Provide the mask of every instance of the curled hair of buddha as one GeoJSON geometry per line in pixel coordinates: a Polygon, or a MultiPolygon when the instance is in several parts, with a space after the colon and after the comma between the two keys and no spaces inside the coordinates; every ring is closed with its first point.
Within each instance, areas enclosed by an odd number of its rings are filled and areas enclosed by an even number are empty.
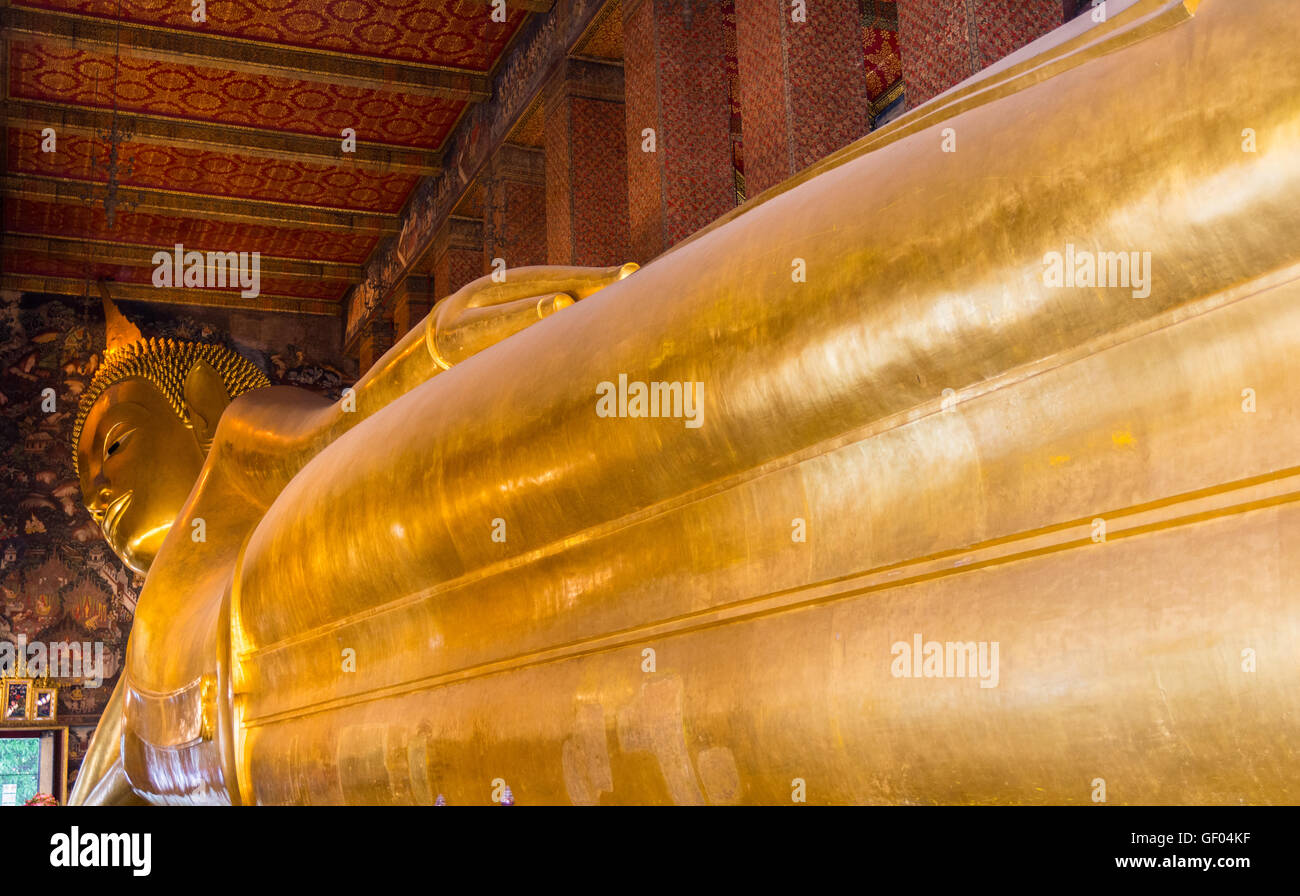
{"type": "Polygon", "coordinates": [[[196,363],[205,362],[216,371],[231,399],[251,390],[271,385],[268,379],[260,369],[237,353],[223,345],[155,338],[147,338],[116,348],[107,352],[89,387],[82,396],[72,435],[74,465],[78,465],[77,448],[84,424],[96,400],[113,385],[129,378],[140,377],[154,385],[185,424],[191,425],[184,395],[186,378],[196,363]]]}

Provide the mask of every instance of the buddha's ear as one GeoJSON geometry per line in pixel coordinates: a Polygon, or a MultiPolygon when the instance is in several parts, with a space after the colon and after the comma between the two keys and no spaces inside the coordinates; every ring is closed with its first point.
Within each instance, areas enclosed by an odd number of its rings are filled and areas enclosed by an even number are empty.
{"type": "Polygon", "coordinates": [[[205,361],[199,360],[190,369],[184,385],[184,398],[188,415],[197,440],[205,451],[210,447],[221,414],[231,401],[221,377],[213,367],[205,361]]]}

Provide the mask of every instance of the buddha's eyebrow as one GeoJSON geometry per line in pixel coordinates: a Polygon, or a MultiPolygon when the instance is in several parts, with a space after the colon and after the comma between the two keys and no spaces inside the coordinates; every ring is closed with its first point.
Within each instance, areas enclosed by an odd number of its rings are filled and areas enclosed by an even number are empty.
{"type": "MultiPolygon", "coordinates": [[[[115,419],[107,428],[101,428],[102,436],[97,440],[101,447],[108,442],[109,435],[115,432],[120,428],[132,424],[132,420],[115,419]]],[[[139,403],[133,402],[123,402],[114,406],[115,409],[119,408],[124,409],[136,409],[148,415],[149,409],[139,403]]],[[[103,427],[105,421],[101,420],[99,426],[103,427]]]]}
{"type": "Polygon", "coordinates": [[[116,434],[120,433],[121,430],[130,425],[130,421],[120,420],[109,427],[101,442],[104,444],[110,444],[116,434]]]}

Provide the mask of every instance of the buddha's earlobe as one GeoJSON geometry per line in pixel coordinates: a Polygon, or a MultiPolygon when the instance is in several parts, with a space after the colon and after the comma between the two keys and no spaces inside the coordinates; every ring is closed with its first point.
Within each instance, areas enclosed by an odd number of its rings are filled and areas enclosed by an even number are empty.
{"type": "Polygon", "coordinates": [[[206,453],[211,445],[221,415],[231,401],[221,377],[213,367],[205,361],[199,360],[189,369],[184,386],[184,397],[187,413],[196,438],[202,450],[206,453]]]}

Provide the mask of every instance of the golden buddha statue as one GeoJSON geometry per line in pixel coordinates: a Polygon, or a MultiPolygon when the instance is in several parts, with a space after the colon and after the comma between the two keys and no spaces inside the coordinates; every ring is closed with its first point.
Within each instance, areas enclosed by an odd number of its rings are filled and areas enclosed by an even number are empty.
{"type": "Polygon", "coordinates": [[[235,359],[155,342],[107,363],[80,425],[77,455],[85,495],[118,555],[147,572],[121,683],[78,781],[74,802],[469,804],[512,796],[519,803],[1220,803],[1300,801],[1300,771],[1291,748],[1300,711],[1295,590],[1300,576],[1300,247],[1300,76],[1292,59],[1300,24],[1283,0],[1141,0],[1099,24],[1078,20],[766,193],[639,270],[521,269],[503,285],[481,280],[443,301],[338,403],[261,382],[235,359]]]}
{"type": "MultiPolygon", "coordinates": [[[[245,488],[266,493],[288,480],[268,484],[267,477],[305,463],[316,451],[416,384],[636,270],[635,263],[606,269],[561,267],[523,268],[478,279],[442,304],[334,406],[307,390],[271,386],[263,371],[225,346],[144,337],[105,297],[107,343],[104,360],[84,395],[73,428],[74,458],[86,505],[114,552],[134,571],[147,574],[151,610],[164,600],[153,597],[163,582],[179,588],[188,580],[219,583],[241,544],[266,508],[245,488]],[[274,463],[255,450],[253,467],[233,470],[250,448],[275,453],[274,463]],[[190,531],[171,537],[182,518],[192,524],[190,531]],[[201,573],[192,568],[197,562],[208,567],[201,573]],[[156,562],[170,537],[170,549],[156,562]]],[[[135,801],[114,745],[132,695],[139,706],[147,705],[147,692],[138,689],[146,673],[137,666],[136,674],[113,695],[101,724],[106,734],[89,754],[73,801],[84,802],[97,787],[96,801],[135,801]]],[[[150,635],[165,640],[179,633],[169,618],[151,629],[137,609],[136,644],[150,635]]],[[[208,590],[209,607],[199,607],[203,590],[190,587],[183,600],[201,616],[219,610],[221,590],[208,590]]],[[[198,678],[199,689],[216,681],[217,662],[206,656],[208,679],[198,678]]],[[[190,656],[179,668],[194,670],[205,660],[190,656]]],[[[144,665],[161,666],[158,656],[139,657],[144,665]]],[[[212,707],[208,717],[189,720],[210,728],[212,707]]]]}

